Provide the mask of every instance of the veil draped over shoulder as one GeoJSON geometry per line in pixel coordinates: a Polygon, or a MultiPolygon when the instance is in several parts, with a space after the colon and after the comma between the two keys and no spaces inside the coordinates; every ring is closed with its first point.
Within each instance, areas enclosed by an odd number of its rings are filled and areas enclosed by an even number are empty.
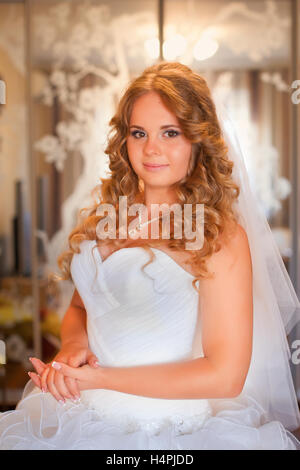
{"type": "Polygon", "coordinates": [[[243,155],[239,144],[234,126],[224,105],[219,99],[213,97],[224,140],[228,147],[228,157],[234,164],[232,176],[234,180],[240,187],[240,194],[234,206],[240,224],[245,230],[247,234],[251,253],[253,273],[253,346],[251,363],[243,391],[243,395],[256,402],[262,409],[262,414],[266,421],[279,420],[288,430],[292,431],[300,427],[300,418],[295,389],[290,368],[291,354],[287,336],[300,320],[300,304],[266,218],[251,190],[243,155]]]}

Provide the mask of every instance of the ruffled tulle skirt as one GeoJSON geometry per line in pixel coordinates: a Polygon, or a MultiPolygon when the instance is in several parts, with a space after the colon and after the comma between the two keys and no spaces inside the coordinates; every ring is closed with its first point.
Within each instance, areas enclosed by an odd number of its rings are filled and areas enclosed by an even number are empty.
{"type": "Polygon", "coordinates": [[[300,441],[278,421],[262,423],[261,411],[254,401],[245,407],[232,403],[232,407],[210,414],[183,418],[175,414],[162,420],[151,420],[137,421],[116,416],[112,419],[98,410],[89,408],[85,403],[76,404],[69,400],[63,405],[57,402],[50,393],[44,394],[30,381],[25,388],[22,399],[15,409],[0,414],[0,450],[122,450],[151,450],[155,449],[172,450],[300,450],[300,441]]]}

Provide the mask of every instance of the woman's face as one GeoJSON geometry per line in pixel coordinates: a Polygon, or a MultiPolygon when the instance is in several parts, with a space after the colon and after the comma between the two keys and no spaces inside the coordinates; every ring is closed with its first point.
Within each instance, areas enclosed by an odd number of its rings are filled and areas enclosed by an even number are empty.
{"type": "Polygon", "coordinates": [[[129,135],[127,139],[127,148],[129,159],[134,170],[138,176],[143,180],[145,185],[156,187],[166,187],[171,185],[183,178],[187,174],[192,148],[192,144],[183,134],[176,116],[165,106],[158,93],[151,91],[138,98],[134,103],[130,119],[129,128],[129,135]]]}

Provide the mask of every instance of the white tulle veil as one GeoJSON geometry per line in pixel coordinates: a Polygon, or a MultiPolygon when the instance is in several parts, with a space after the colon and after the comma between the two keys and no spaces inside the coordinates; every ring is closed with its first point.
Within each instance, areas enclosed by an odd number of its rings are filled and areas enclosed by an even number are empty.
{"type": "Polygon", "coordinates": [[[250,400],[260,406],[264,422],[279,420],[288,430],[292,431],[300,427],[300,418],[298,404],[290,367],[291,354],[287,336],[300,320],[300,304],[286,269],[267,220],[251,190],[242,152],[233,123],[225,106],[218,98],[213,96],[213,98],[224,139],[228,147],[228,158],[234,162],[233,177],[240,187],[240,195],[234,206],[240,223],[247,232],[251,253],[253,272],[253,293],[254,321],[252,358],[247,378],[240,399],[250,400]]]}

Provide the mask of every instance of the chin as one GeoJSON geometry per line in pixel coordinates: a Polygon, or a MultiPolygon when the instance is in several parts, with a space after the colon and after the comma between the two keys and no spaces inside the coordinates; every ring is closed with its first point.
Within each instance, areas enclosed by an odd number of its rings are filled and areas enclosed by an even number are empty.
{"type": "Polygon", "coordinates": [[[159,185],[163,184],[167,186],[170,186],[172,183],[169,178],[167,178],[160,176],[154,174],[149,177],[149,175],[146,176],[148,177],[141,177],[146,185],[159,185]]]}

